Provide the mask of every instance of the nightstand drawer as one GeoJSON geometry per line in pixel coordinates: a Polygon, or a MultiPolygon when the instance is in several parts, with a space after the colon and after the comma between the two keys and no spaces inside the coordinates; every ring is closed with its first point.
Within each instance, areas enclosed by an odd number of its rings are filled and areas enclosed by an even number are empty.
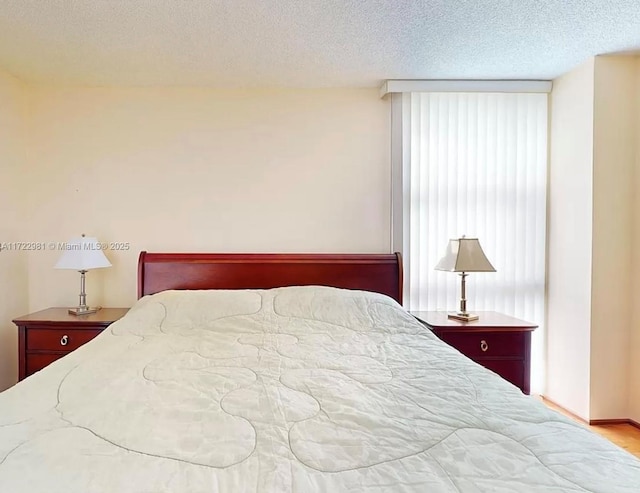
{"type": "Polygon", "coordinates": [[[58,354],[41,353],[39,354],[26,354],[26,372],[28,376],[44,368],[53,362],[61,358],[67,354],[58,354]]]}
{"type": "Polygon", "coordinates": [[[512,383],[522,389],[525,381],[525,364],[524,360],[494,359],[486,359],[478,358],[476,361],[486,368],[496,373],[506,380],[512,383]]]}
{"type": "Polygon", "coordinates": [[[443,341],[486,368],[491,370],[520,388],[526,395],[530,392],[531,332],[536,328],[534,324],[495,312],[477,312],[479,319],[469,323],[449,318],[448,313],[443,311],[412,311],[411,313],[443,341]]]}
{"type": "Polygon", "coordinates": [[[492,332],[447,332],[440,334],[436,334],[445,342],[454,347],[467,356],[474,359],[488,357],[514,357],[523,358],[525,335],[523,332],[510,332],[506,333],[492,332]]]}
{"type": "Polygon", "coordinates": [[[91,340],[101,333],[102,329],[80,328],[74,328],[67,329],[63,328],[55,329],[33,328],[28,330],[26,341],[27,350],[69,351],[74,350],[91,340]]]}
{"type": "Polygon", "coordinates": [[[126,314],[129,309],[123,308],[104,308],[93,314],[77,316],[69,313],[68,308],[58,307],[43,310],[17,318],[13,320],[18,328],[18,340],[19,360],[18,375],[21,380],[90,341],[97,336],[112,323],[118,320],[126,314]]]}

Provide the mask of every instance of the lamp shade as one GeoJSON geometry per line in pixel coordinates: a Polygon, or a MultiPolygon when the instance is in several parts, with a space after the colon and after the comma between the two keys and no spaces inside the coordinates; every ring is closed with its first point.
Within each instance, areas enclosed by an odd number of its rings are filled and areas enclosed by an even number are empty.
{"type": "Polygon", "coordinates": [[[59,269],[69,269],[79,271],[85,271],[100,268],[110,267],[111,264],[103,252],[101,245],[95,237],[83,237],[73,239],[65,244],[65,248],[54,268],[59,269]]]}
{"type": "Polygon", "coordinates": [[[435,268],[436,270],[456,272],[495,272],[495,269],[485,255],[477,238],[463,238],[449,240],[446,253],[438,263],[435,268]]]}

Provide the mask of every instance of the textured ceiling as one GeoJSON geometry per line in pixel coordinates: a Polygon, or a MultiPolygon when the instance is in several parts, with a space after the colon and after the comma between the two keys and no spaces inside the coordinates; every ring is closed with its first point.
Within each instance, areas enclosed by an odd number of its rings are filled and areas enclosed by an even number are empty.
{"type": "Polygon", "coordinates": [[[549,79],[565,72],[591,55],[640,49],[640,0],[204,0],[0,0],[0,67],[28,82],[91,85],[200,85],[224,87],[255,86],[316,87],[349,86],[375,86],[385,79],[549,79]]]}

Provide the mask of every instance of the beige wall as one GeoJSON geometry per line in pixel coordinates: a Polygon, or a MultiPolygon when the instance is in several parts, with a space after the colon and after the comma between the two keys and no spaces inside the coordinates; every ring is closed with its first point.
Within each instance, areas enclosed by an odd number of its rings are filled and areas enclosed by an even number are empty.
{"type": "MultiPolygon", "coordinates": [[[[35,241],[63,241],[82,233],[97,236],[101,241],[130,243],[130,250],[106,252],[114,267],[88,273],[89,302],[113,306],[130,306],[136,299],[136,260],[140,251],[281,252],[389,252],[390,231],[389,103],[378,98],[377,90],[364,89],[344,90],[228,91],[201,89],[123,89],[31,88],[30,93],[30,184],[27,195],[29,222],[27,236],[35,241]]],[[[29,254],[29,308],[33,310],[76,303],[79,280],[76,272],[52,270],[59,252],[48,251],[29,254]]]]}
{"type": "MultiPolygon", "coordinates": [[[[0,72],[0,243],[21,239],[21,232],[24,222],[25,187],[26,183],[24,174],[25,162],[25,150],[26,100],[25,89],[20,82],[8,74],[0,72]]],[[[17,331],[11,320],[27,311],[27,293],[26,254],[9,249],[0,250],[0,391],[13,384],[17,378],[17,331]]]]}
{"type": "Polygon", "coordinates": [[[636,253],[640,237],[640,211],[635,192],[640,189],[637,172],[640,134],[640,94],[639,59],[632,56],[604,56],[593,59],[555,81],[552,98],[550,181],[550,196],[548,303],[549,365],[547,394],[553,400],[586,419],[640,418],[640,366],[636,363],[640,354],[639,317],[635,312],[638,282],[636,273],[640,268],[636,253]]]}
{"type": "Polygon", "coordinates": [[[592,272],[591,337],[591,378],[590,419],[628,418],[629,414],[630,354],[631,312],[632,263],[634,175],[637,133],[636,122],[636,58],[628,56],[604,56],[595,58],[594,107],[594,135],[592,272]]]}
{"type": "MultiPolygon", "coordinates": [[[[636,193],[634,199],[634,229],[632,267],[633,278],[631,294],[631,304],[634,309],[632,319],[630,338],[630,380],[629,384],[630,390],[629,403],[630,417],[640,424],[640,311],[634,308],[640,307],[640,193],[636,193]]],[[[636,149],[634,185],[636,190],[640,191],[640,58],[637,58],[635,79],[636,91],[635,109],[636,119],[636,130],[635,137],[636,149]]]]}
{"type": "Polygon", "coordinates": [[[592,236],[592,198],[594,59],[590,60],[554,81],[551,102],[550,157],[549,182],[548,262],[547,377],[546,396],[583,418],[588,418],[590,401],[590,335],[592,236]]]}

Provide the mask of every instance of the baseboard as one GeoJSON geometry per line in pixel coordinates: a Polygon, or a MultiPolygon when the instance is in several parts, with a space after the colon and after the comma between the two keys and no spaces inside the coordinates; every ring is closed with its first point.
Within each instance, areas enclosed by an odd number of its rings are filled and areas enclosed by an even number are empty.
{"type": "Polygon", "coordinates": [[[610,425],[625,424],[632,424],[632,420],[625,418],[619,418],[615,419],[601,419],[589,420],[589,425],[594,426],[610,425]]]}
{"type": "Polygon", "coordinates": [[[590,424],[587,420],[570,411],[556,402],[543,395],[539,395],[541,399],[549,403],[553,406],[557,408],[563,413],[575,420],[580,422],[584,424],[590,424]]]}
{"type": "Polygon", "coordinates": [[[628,424],[636,428],[640,429],[640,423],[632,419],[628,418],[604,419],[587,420],[577,415],[545,396],[540,395],[541,399],[549,403],[574,419],[588,425],[593,426],[628,424]]]}
{"type": "Polygon", "coordinates": [[[589,425],[594,426],[610,425],[621,424],[627,424],[632,426],[640,430],[640,423],[628,418],[623,418],[621,419],[613,419],[591,420],[589,421],[589,425]]]}

